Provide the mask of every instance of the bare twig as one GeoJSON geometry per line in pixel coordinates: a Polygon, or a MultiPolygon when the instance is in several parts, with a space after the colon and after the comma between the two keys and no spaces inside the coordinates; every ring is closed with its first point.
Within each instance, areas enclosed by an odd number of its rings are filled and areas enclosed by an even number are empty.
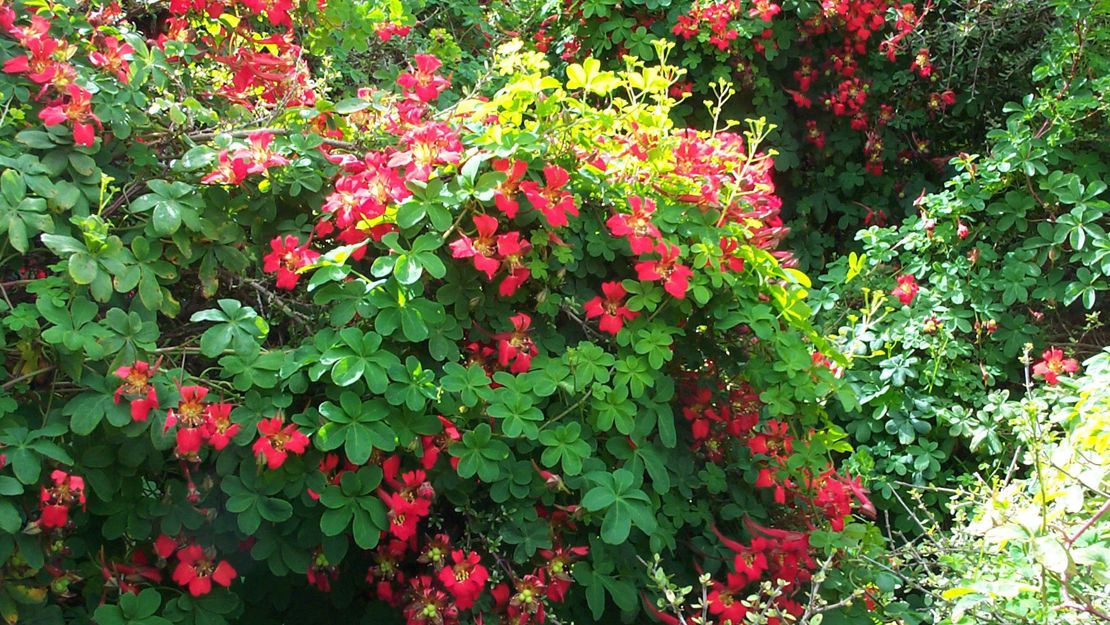
{"type": "Polygon", "coordinates": [[[46,367],[30,372],[14,378],[0,385],[0,390],[7,390],[26,380],[31,379],[39,375],[53,370],[56,366],[51,365],[46,367]]]}

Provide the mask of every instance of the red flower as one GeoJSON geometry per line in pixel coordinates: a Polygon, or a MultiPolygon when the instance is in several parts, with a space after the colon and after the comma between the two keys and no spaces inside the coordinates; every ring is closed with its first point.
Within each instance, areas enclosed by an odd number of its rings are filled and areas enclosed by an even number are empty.
{"type": "Polygon", "coordinates": [[[460,238],[449,245],[453,258],[471,258],[476,269],[486,274],[487,278],[491,280],[500,267],[500,262],[496,257],[496,241],[494,236],[499,223],[495,217],[483,214],[478,214],[473,217],[473,222],[477,230],[478,236],[473,239],[464,234],[460,238]]]}
{"type": "Polygon", "coordinates": [[[146,421],[151,410],[159,407],[156,391],[149,381],[157,370],[157,362],[153,367],[144,361],[136,361],[133,365],[120,367],[113,374],[125,382],[115,391],[114,398],[115,403],[119,404],[124,393],[133,397],[130,402],[132,421],[146,421]]]}
{"type": "MultiPolygon", "coordinates": [[[[771,22],[774,16],[780,13],[781,9],[779,5],[773,3],[768,0],[754,0],[753,4],[748,13],[749,17],[759,16],[762,21],[767,22],[771,22]]],[[[738,623],[739,621],[733,621],[738,623]]]]}
{"type": "Polygon", "coordinates": [[[68,100],[63,99],[51,106],[46,107],[39,112],[39,117],[47,127],[68,122],[72,124],[74,144],[85,147],[93,146],[95,139],[95,132],[90,121],[100,125],[100,119],[92,112],[91,103],[91,93],[74,83],[70,83],[67,87],[68,100]]]}
{"type": "Polygon", "coordinates": [[[163,431],[168,431],[171,427],[181,423],[176,433],[176,446],[175,453],[180,457],[187,457],[196,456],[205,440],[205,432],[203,428],[206,422],[206,414],[207,410],[204,399],[209,392],[207,388],[199,386],[184,386],[179,388],[181,399],[177,408],[169,410],[163,431]]]}
{"type": "Polygon", "coordinates": [[[515,592],[509,600],[508,611],[510,617],[516,625],[527,625],[531,623],[543,623],[545,619],[545,611],[542,599],[545,593],[545,582],[544,569],[540,568],[536,574],[526,575],[516,583],[515,592]]]}
{"type": "MultiPolygon", "coordinates": [[[[442,416],[438,417],[443,430],[436,436],[421,436],[422,451],[421,464],[425,470],[431,470],[435,465],[442,451],[446,451],[451,445],[460,440],[461,436],[456,426],[449,420],[442,416]]],[[[459,459],[451,456],[450,461],[453,468],[457,468],[459,459]]]]}
{"type": "Polygon", "coordinates": [[[660,255],[660,259],[653,261],[642,261],[637,263],[635,267],[640,281],[655,281],[662,280],[666,291],[675,298],[683,299],[689,285],[689,279],[693,274],[690,268],[677,263],[679,256],[679,247],[661,242],[656,245],[655,251],[660,255]]]}
{"type": "Polygon", "coordinates": [[[500,210],[510,219],[514,219],[519,209],[519,203],[515,198],[519,185],[527,170],[527,162],[510,159],[493,159],[492,166],[495,171],[506,174],[506,180],[500,183],[494,193],[494,200],[496,207],[500,210]]]}
{"type": "Polygon", "coordinates": [[[95,50],[89,54],[90,62],[95,66],[106,70],[115,74],[118,79],[125,84],[129,82],[129,67],[128,58],[135,50],[127,43],[121,43],[116,37],[106,37],[103,42],[103,51],[95,50]]]}
{"type": "Polygon", "coordinates": [[[395,36],[402,38],[406,37],[409,33],[411,28],[409,25],[403,25],[390,22],[384,22],[375,24],[374,29],[380,40],[384,43],[389,41],[395,36]]]}
{"type": "Polygon", "coordinates": [[[897,276],[897,286],[890,292],[904,305],[909,306],[919,291],[919,287],[914,276],[910,274],[897,276]]]}
{"type": "Polygon", "coordinates": [[[18,56],[8,59],[3,66],[3,72],[14,74],[27,74],[28,78],[37,84],[44,85],[54,82],[56,75],[60,72],[65,73],[66,66],[55,59],[55,53],[58,49],[60,42],[52,38],[44,36],[49,27],[49,22],[44,20],[39,16],[34,16],[32,24],[44,24],[46,29],[30,38],[23,38],[22,44],[27,48],[28,54],[23,56],[18,56]]]}
{"type": "Polygon", "coordinates": [[[458,621],[458,609],[444,592],[434,587],[432,578],[428,576],[420,576],[411,580],[410,600],[403,611],[408,625],[455,625],[458,621]]]}
{"type": "Polygon", "coordinates": [[[590,549],[584,545],[570,548],[559,547],[554,550],[540,550],[540,555],[546,562],[545,568],[548,574],[547,597],[552,601],[560,603],[565,599],[565,595],[573,580],[570,574],[570,564],[577,558],[586,556],[590,549]]]}
{"type": "Polygon", "coordinates": [[[764,551],[769,545],[769,541],[759,537],[753,537],[750,545],[737,552],[734,561],[734,568],[736,575],[740,577],[747,583],[758,581],[769,566],[768,560],[764,551]]]}
{"type": "Polygon", "coordinates": [[[41,490],[40,501],[41,518],[40,525],[44,528],[61,528],[67,524],[69,511],[72,506],[79,503],[84,510],[86,502],[84,481],[81,477],[69,474],[61,470],[54,470],[50,475],[53,485],[48,488],[44,486],[41,490]]]}
{"type": "Polygon", "coordinates": [[[457,164],[460,160],[463,148],[458,135],[450,126],[441,122],[428,122],[410,130],[402,138],[402,142],[408,147],[407,151],[397,152],[389,160],[389,166],[394,167],[405,165],[405,177],[409,179],[429,180],[435,165],[457,164]]]}
{"type": "Polygon", "coordinates": [[[741,598],[735,595],[745,584],[744,577],[730,573],[727,577],[729,584],[722,584],[716,580],[712,582],[712,590],[707,596],[708,612],[717,618],[715,622],[720,623],[730,622],[734,624],[740,624],[745,623],[748,610],[743,604],[741,598]]]}
{"type": "Polygon", "coordinates": [[[416,62],[416,70],[401,74],[396,81],[404,93],[412,93],[422,102],[426,103],[436,99],[445,90],[450,86],[450,81],[434,73],[442,66],[441,61],[433,55],[423,54],[417,54],[414,58],[416,62]]]}
{"type": "Polygon", "coordinates": [[[208,405],[205,413],[204,435],[217,451],[224,449],[229,443],[240,431],[240,425],[230,421],[230,414],[234,406],[229,403],[220,402],[208,405]]]}
{"type": "Polygon", "coordinates": [[[739,247],[739,242],[733,238],[721,237],[719,244],[723,258],[719,265],[722,272],[733,272],[738,273],[743,271],[745,266],[744,259],[736,257],[734,254],[739,247]]]}
{"type": "Polygon", "coordinates": [[[177,555],[179,562],[174,571],[172,577],[174,581],[183,587],[187,587],[191,595],[198,597],[206,594],[211,591],[213,581],[222,586],[229,587],[232,581],[237,575],[236,571],[225,561],[216,562],[214,557],[207,555],[202,547],[194,544],[181,549],[177,555]]]}
{"type": "Polygon", "coordinates": [[[567,171],[556,165],[549,165],[544,167],[545,186],[541,186],[538,182],[529,180],[520,183],[520,188],[534,208],[542,212],[549,225],[554,228],[562,227],[568,224],[567,214],[577,216],[579,212],[572,195],[563,189],[569,181],[569,175],[567,171]]]}
{"type": "Polygon", "coordinates": [[[603,331],[615,336],[622,328],[625,322],[636,318],[639,314],[624,306],[623,300],[627,293],[619,282],[603,282],[602,288],[605,298],[598,296],[587,302],[584,306],[587,320],[600,317],[599,328],[603,331]]]}
{"type": "Polygon", "coordinates": [[[522,239],[519,232],[514,231],[505,234],[499,235],[497,241],[497,251],[501,257],[501,261],[508,274],[499,285],[499,296],[504,297],[511,297],[531,275],[530,269],[524,264],[523,256],[531,250],[531,242],[522,239]]]}
{"type": "Polygon", "coordinates": [[[1035,364],[1033,368],[1033,376],[1039,378],[1043,378],[1048,385],[1057,385],[1059,382],[1059,374],[1073,373],[1077,371],[1079,367],[1078,362],[1074,359],[1065,359],[1063,351],[1061,349],[1053,347],[1043,352],[1041,361],[1035,364]]]}
{"type": "Polygon", "coordinates": [[[160,534],[153,544],[154,551],[161,559],[165,560],[170,558],[176,550],[178,546],[177,540],[165,534],[160,534]]]}
{"type": "Polygon", "coordinates": [[[458,609],[468,609],[472,607],[475,601],[482,593],[489,576],[487,569],[480,562],[480,557],[477,553],[472,551],[466,556],[462,550],[454,550],[451,555],[453,562],[451,566],[446,566],[439,571],[439,578],[448,592],[453,596],[458,609]]]}
{"type": "Polygon", "coordinates": [[[259,13],[265,13],[268,19],[272,25],[277,26],[283,25],[291,29],[292,23],[290,13],[295,8],[292,0],[244,0],[244,4],[259,13]]]}
{"type": "Polygon", "coordinates": [[[204,184],[214,184],[237,185],[244,181],[250,172],[251,166],[248,158],[238,152],[234,155],[230,155],[226,149],[219,152],[217,168],[200,181],[204,184]]]}
{"type": "Polygon", "coordinates": [[[522,373],[529,370],[532,358],[538,354],[538,350],[528,333],[531,322],[531,317],[524,313],[520,313],[509,318],[515,329],[510,332],[500,333],[493,336],[497,341],[498,363],[501,367],[508,367],[511,373],[522,373]]]}
{"type": "Polygon", "coordinates": [[[246,174],[252,174],[262,173],[269,168],[287,165],[289,161],[284,157],[274,153],[269,149],[275,135],[266,131],[257,131],[250,134],[248,138],[251,145],[248,149],[240,150],[235,153],[232,158],[236,161],[243,161],[249,163],[246,174]]]}
{"type": "Polygon", "coordinates": [[[663,236],[651,220],[651,215],[656,211],[656,205],[653,199],[636,196],[629,196],[628,201],[629,205],[632,210],[631,214],[616,213],[605,222],[613,235],[627,237],[633,254],[641,254],[650,253],[663,236]]]}
{"type": "Polygon", "coordinates": [[[910,69],[917,72],[923,79],[929,77],[932,72],[933,68],[930,61],[930,57],[928,48],[922,48],[917,52],[913,61],[911,64],[910,69]]]}
{"type": "Polygon", "coordinates": [[[308,437],[298,431],[296,424],[283,425],[283,419],[279,415],[268,419],[262,419],[258,424],[258,431],[262,435],[254,444],[252,448],[254,453],[260,460],[264,458],[269,469],[274,470],[282,466],[290,453],[297,454],[304,454],[309,442],[308,437]]]}
{"type": "Polygon", "coordinates": [[[315,262],[320,255],[307,247],[308,243],[301,245],[296,235],[276,236],[271,242],[271,253],[264,257],[263,270],[268,273],[277,272],[277,280],[276,287],[289,290],[294,289],[298,280],[298,270],[315,262]]]}
{"type": "Polygon", "coordinates": [[[388,508],[389,531],[398,541],[407,542],[416,535],[420,519],[427,514],[430,506],[428,502],[422,499],[408,500],[399,493],[388,493],[382,490],[379,494],[388,508]]]}

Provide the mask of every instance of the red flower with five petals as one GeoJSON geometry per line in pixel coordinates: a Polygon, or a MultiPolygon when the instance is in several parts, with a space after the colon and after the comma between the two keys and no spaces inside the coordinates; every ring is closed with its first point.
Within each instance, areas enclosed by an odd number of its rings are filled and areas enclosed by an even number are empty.
{"type": "Polygon", "coordinates": [[[156,371],[158,365],[157,361],[153,366],[144,361],[136,361],[133,365],[120,367],[113,374],[125,382],[115,391],[114,398],[115,403],[119,404],[123,395],[133,396],[130,401],[131,416],[133,421],[146,421],[151,410],[159,407],[156,391],[150,381],[156,371]]]}
{"type": "Polygon", "coordinates": [[[625,322],[637,318],[639,313],[630,310],[623,302],[626,292],[620,282],[604,282],[601,287],[605,297],[598,296],[585,303],[584,307],[587,319],[600,318],[599,328],[603,331],[615,336],[622,328],[625,322]]]}
{"type": "Polygon", "coordinates": [[[1055,385],[1059,383],[1059,375],[1064,374],[1073,373],[1077,371],[1079,367],[1078,362],[1074,359],[1065,359],[1062,349],[1053,347],[1043,352],[1041,361],[1036,363],[1033,368],[1033,376],[1039,378],[1043,378],[1048,385],[1055,385]]]}
{"type": "Polygon", "coordinates": [[[579,212],[572,195],[564,189],[569,181],[569,172],[556,165],[549,165],[544,168],[545,185],[541,186],[538,182],[529,180],[520,183],[520,188],[534,208],[541,212],[550,226],[556,228],[564,226],[568,224],[567,214],[578,216],[579,212]]]}
{"type": "Polygon", "coordinates": [[[666,292],[678,299],[683,299],[689,285],[689,278],[694,274],[690,268],[678,263],[680,253],[678,247],[664,242],[659,242],[654,250],[661,256],[658,260],[638,262],[635,267],[638,274],[638,279],[642,281],[663,281],[666,292]]]}
{"type": "Polygon", "coordinates": [[[315,262],[321,255],[307,247],[308,243],[301,245],[298,238],[294,235],[276,236],[270,243],[272,252],[264,257],[263,270],[268,273],[277,272],[277,281],[276,286],[281,289],[291,290],[295,288],[299,277],[298,270],[315,262]]]}
{"type": "Polygon", "coordinates": [[[232,581],[237,575],[236,571],[225,561],[216,562],[215,558],[207,555],[202,547],[194,544],[181,549],[177,555],[179,561],[172,575],[173,580],[183,587],[187,587],[192,596],[197,597],[207,594],[211,591],[213,581],[222,586],[229,587],[232,581]]]}
{"type": "Polygon", "coordinates": [[[260,460],[264,458],[267,466],[271,470],[275,470],[281,467],[290,454],[303,454],[307,448],[309,441],[308,437],[297,430],[296,424],[284,425],[282,417],[276,416],[268,419],[262,419],[258,424],[258,431],[262,435],[254,444],[252,448],[254,453],[260,460]]]}

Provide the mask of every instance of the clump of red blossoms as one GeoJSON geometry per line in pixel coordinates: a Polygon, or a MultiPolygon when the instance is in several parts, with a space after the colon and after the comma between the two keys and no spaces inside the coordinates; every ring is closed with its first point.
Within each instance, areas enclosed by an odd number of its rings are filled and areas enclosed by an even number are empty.
{"type": "Polygon", "coordinates": [[[662,234],[652,222],[651,217],[656,209],[655,201],[649,198],[642,198],[638,196],[630,196],[627,201],[632,211],[630,214],[616,213],[609,218],[606,223],[613,236],[626,237],[630,245],[631,252],[636,255],[651,253],[662,239],[662,234]]]}
{"type": "Polygon", "coordinates": [[[240,429],[239,424],[231,423],[230,414],[234,407],[231,403],[219,402],[207,406],[205,415],[204,432],[205,439],[218,451],[224,449],[229,443],[231,439],[239,433],[240,429]]]}
{"type": "Polygon", "coordinates": [[[527,171],[527,162],[513,159],[494,159],[491,166],[495,172],[500,172],[506,175],[506,179],[499,184],[494,193],[494,201],[497,208],[504,213],[508,219],[514,219],[519,211],[519,203],[515,197],[521,183],[527,171]]]}
{"type": "Polygon", "coordinates": [[[41,515],[40,526],[44,528],[62,528],[68,523],[70,507],[79,504],[84,510],[86,502],[84,481],[82,477],[71,475],[61,470],[53,470],[50,475],[52,484],[50,487],[42,486],[40,500],[40,507],[41,515]]]}
{"type": "Polygon", "coordinates": [[[100,128],[101,124],[99,118],[92,112],[91,93],[74,83],[69,83],[63,96],[57,99],[50,105],[40,110],[38,116],[47,127],[65,123],[69,123],[72,128],[74,143],[79,146],[90,147],[94,144],[96,136],[93,124],[100,128]]]}
{"type": "Polygon", "coordinates": [[[159,362],[152,365],[144,361],[137,361],[131,365],[118,368],[113,374],[125,382],[115,390],[114,401],[118,405],[125,394],[129,396],[132,421],[147,421],[150,411],[159,407],[156,391],[151,383],[151,379],[156,372],[159,362]]]}
{"type": "Polygon", "coordinates": [[[1044,379],[1048,385],[1058,385],[1060,374],[1069,374],[1078,371],[1079,365],[1075,359],[1065,359],[1063,351],[1058,348],[1054,347],[1043,351],[1042,360],[1036,363],[1033,368],[1033,376],[1040,379],[1044,379]]]}
{"type": "Polygon", "coordinates": [[[199,451],[204,440],[203,427],[205,423],[206,407],[204,400],[208,393],[208,389],[201,386],[184,386],[179,389],[181,397],[179,405],[175,408],[169,410],[163,431],[168,430],[176,425],[180,424],[176,432],[176,454],[180,457],[186,457],[195,456],[199,451]]]}
{"type": "Polygon", "coordinates": [[[261,420],[258,424],[258,430],[261,435],[255,442],[252,448],[254,453],[260,462],[264,461],[270,470],[276,470],[284,464],[290,453],[299,455],[305,452],[309,443],[308,437],[297,430],[296,424],[285,425],[282,417],[277,416],[261,420]]]}
{"type": "Polygon", "coordinates": [[[507,273],[500,283],[498,291],[502,297],[511,297],[531,275],[530,269],[524,265],[522,256],[531,250],[531,244],[522,238],[520,232],[514,231],[497,235],[498,219],[492,215],[478,214],[472,218],[477,231],[475,238],[463,234],[449,245],[453,258],[461,259],[467,258],[472,259],[475,269],[483,273],[490,281],[503,267],[507,273]]]}
{"type": "Polygon", "coordinates": [[[209,443],[217,450],[222,450],[239,431],[240,425],[230,422],[230,413],[234,406],[228,403],[205,404],[204,400],[209,392],[207,388],[200,386],[182,386],[179,390],[181,399],[177,407],[168,411],[164,432],[177,425],[175,454],[180,458],[194,460],[198,459],[198,453],[205,442],[209,443]]]}

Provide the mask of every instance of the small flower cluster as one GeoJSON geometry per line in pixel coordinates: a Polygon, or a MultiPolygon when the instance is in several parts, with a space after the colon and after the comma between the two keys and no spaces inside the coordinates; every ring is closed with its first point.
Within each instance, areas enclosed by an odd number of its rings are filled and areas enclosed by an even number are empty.
{"type": "Polygon", "coordinates": [[[503,269],[505,274],[498,285],[498,294],[503,297],[511,297],[531,275],[531,271],[524,263],[523,257],[531,250],[531,243],[523,238],[518,230],[497,234],[499,223],[495,216],[484,214],[479,214],[471,218],[477,232],[473,237],[463,234],[449,245],[454,259],[471,259],[475,269],[485,275],[491,282],[503,269]]]}
{"type": "MultiPolygon", "coordinates": [[[[373,564],[368,568],[366,579],[373,587],[377,598],[401,609],[408,625],[454,625],[460,622],[460,612],[473,609],[477,601],[487,592],[493,601],[492,610],[520,625],[539,624],[545,622],[547,602],[562,603],[573,581],[570,572],[571,564],[588,553],[588,547],[567,547],[557,543],[554,548],[538,550],[545,563],[530,573],[518,577],[511,571],[506,571],[512,578],[488,589],[492,576],[478,552],[453,547],[451,537],[443,532],[419,541],[393,539],[377,548],[373,554],[373,564]]],[[[558,518],[550,519],[553,525],[570,522],[562,512],[558,518]]]]}
{"type": "MultiPolygon", "coordinates": [[[[79,75],[76,67],[67,61],[77,53],[77,46],[50,36],[51,20],[40,15],[32,16],[29,24],[16,26],[16,13],[10,6],[4,5],[0,7],[0,31],[14,39],[25,52],[6,60],[2,68],[5,73],[23,75],[38,87],[37,99],[49,98],[37,115],[46,127],[64,124],[71,126],[74,144],[83,147],[93,147],[96,137],[96,128],[102,128],[100,120],[92,109],[92,93],[78,83],[79,75]]],[[[134,49],[114,36],[103,35],[98,28],[91,38],[93,48],[88,54],[89,64],[112,73],[123,83],[128,82],[129,68],[128,60],[134,49]]]]}
{"type": "Polygon", "coordinates": [[[513,373],[522,373],[530,370],[532,359],[538,355],[538,349],[530,334],[531,318],[527,313],[519,313],[509,318],[512,330],[492,334],[492,343],[480,341],[472,341],[465,346],[468,355],[467,366],[475,365],[481,367],[490,378],[497,370],[504,370],[513,373]]]}
{"type": "Polygon", "coordinates": [[[911,274],[903,274],[896,277],[896,285],[890,293],[895,297],[905,306],[910,306],[920,289],[915,277],[911,274]]]}
{"type": "Polygon", "coordinates": [[[230,414],[234,406],[227,402],[205,403],[209,390],[202,386],[180,386],[179,391],[181,398],[177,407],[168,411],[163,431],[168,431],[177,425],[175,454],[180,458],[194,461],[199,460],[199,452],[205,443],[210,444],[216,452],[223,450],[240,430],[239,424],[231,423],[230,414]]]}
{"type": "MultiPolygon", "coordinates": [[[[704,32],[707,42],[722,51],[728,50],[734,41],[738,40],[739,34],[732,22],[744,15],[744,3],[738,0],[721,0],[705,3],[696,0],[688,13],[679,16],[671,32],[688,40],[698,36],[704,32]]],[[[769,23],[781,10],[779,5],[769,0],[754,0],[746,13],[747,17],[757,17],[763,22],[769,23]]]]}
{"type": "Polygon", "coordinates": [[[226,149],[219,151],[217,168],[200,181],[205,184],[239,185],[250,175],[265,173],[268,169],[287,165],[290,161],[283,156],[272,151],[270,146],[274,138],[273,133],[266,131],[257,131],[248,135],[249,146],[230,152],[226,149]]]}
{"type": "MultiPolygon", "coordinates": [[[[201,449],[207,443],[216,451],[222,451],[240,431],[240,425],[230,420],[234,404],[225,402],[205,403],[210,389],[197,385],[178,386],[180,400],[176,406],[168,410],[163,431],[168,432],[175,427],[175,455],[184,461],[199,462],[201,449]]],[[[308,448],[309,438],[297,430],[296,424],[285,424],[281,415],[261,420],[257,426],[260,436],[254,443],[252,448],[260,464],[265,464],[271,471],[280,468],[290,454],[302,455],[308,448]]],[[[159,363],[151,365],[145,361],[136,361],[131,365],[118,368],[114,375],[123,381],[113,395],[118,405],[125,396],[130,396],[132,420],[138,422],[148,421],[151,411],[159,407],[157,393],[151,380],[156,373],[159,363]]]]}
{"type": "Polygon", "coordinates": [[[268,273],[277,273],[276,288],[290,290],[295,289],[299,276],[300,270],[314,263],[321,255],[310,249],[308,242],[301,244],[298,238],[294,235],[277,236],[270,242],[271,252],[263,258],[263,270],[268,273]]]}
{"type": "Polygon", "coordinates": [[[716,464],[725,463],[729,440],[744,441],[758,425],[762,406],[757,393],[746,382],[732,389],[725,389],[720,386],[715,390],[702,385],[700,376],[688,372],[680,381],[681,396],[683,400],[681,411],[683,416],[690,425],[693,442],[690,449],[703,455],[707,460],[716,464]],[[718,399],[721,394],[727,395],[725,400],[718,399]]]}
{"type": "MultiPolygon", "coordinates": [[[[429,119],[429,106],[451,83],[437,73],[441,66],[440,60],[430,55],[415,55],[416,66],[397,79],[402,92],[401,100],[392,103],[390,115],[378,116],[361,111],[351,116],[350,121],[361,129],[383,128],[397,139],[397,146],[365,153],[361,159],[347,153],[333,153],[326,144],[320,148],[328,159],[340,167],[340,174],[321,208],[321,217],[314,229],[315,236],[332,238],[345,245],[357,246],[352,253],[354,260],[361,260],[366,254],[365,242],[380,241],[385,234],[397,230],[393,220],[398,205],[412,195],[406,183],[428,180],[437,166],[458,164],[462,151],[458,133],[445,123],[429,119]]],[[[292,234],[273,239],[264,270],[278,273],[278,288],[295,289],[299,269],[313,263],[320,256],[292,234]]],[[[521,241],[516,257],[526,252],[527,241],[521,241]]],[[[361,89],[358,94],[365,99],[373,95],[369,89],[361,89]]],[[[506,238],[505,257],[514,257],[506,238]]],[[[516,270],[517,281],[522,282],[527,276],[516,270]]]]}
{"type": "Polygon", "coordinates": [[[291,454],[298,455],[304,454],[309,444],[309,438],[298,430],[296,424],[286,424],[281,416],[262,419],[257,426],[260,437],[254,442],[252,449],[260,465],[264,463],[269,470],[275,470],[281,467],[291,454]]]}
{"type": "Polygon", "coordinates": [[[299,2],[292,0],[233,0],[229,3],[219,0],[171,0],[169,4],[169,12],[176,16],[184,16],[192,12],[203,15],[213,20],[220,18],[225,12],[240,15],[236,9],[241,7],[254,16],[259,16],[266,19],[271,26],[280,27],[291,29],[293,25],[290,14],[297,8],[299,2]],[[224,4],[234,5],[229,7],[224,4]]]}

